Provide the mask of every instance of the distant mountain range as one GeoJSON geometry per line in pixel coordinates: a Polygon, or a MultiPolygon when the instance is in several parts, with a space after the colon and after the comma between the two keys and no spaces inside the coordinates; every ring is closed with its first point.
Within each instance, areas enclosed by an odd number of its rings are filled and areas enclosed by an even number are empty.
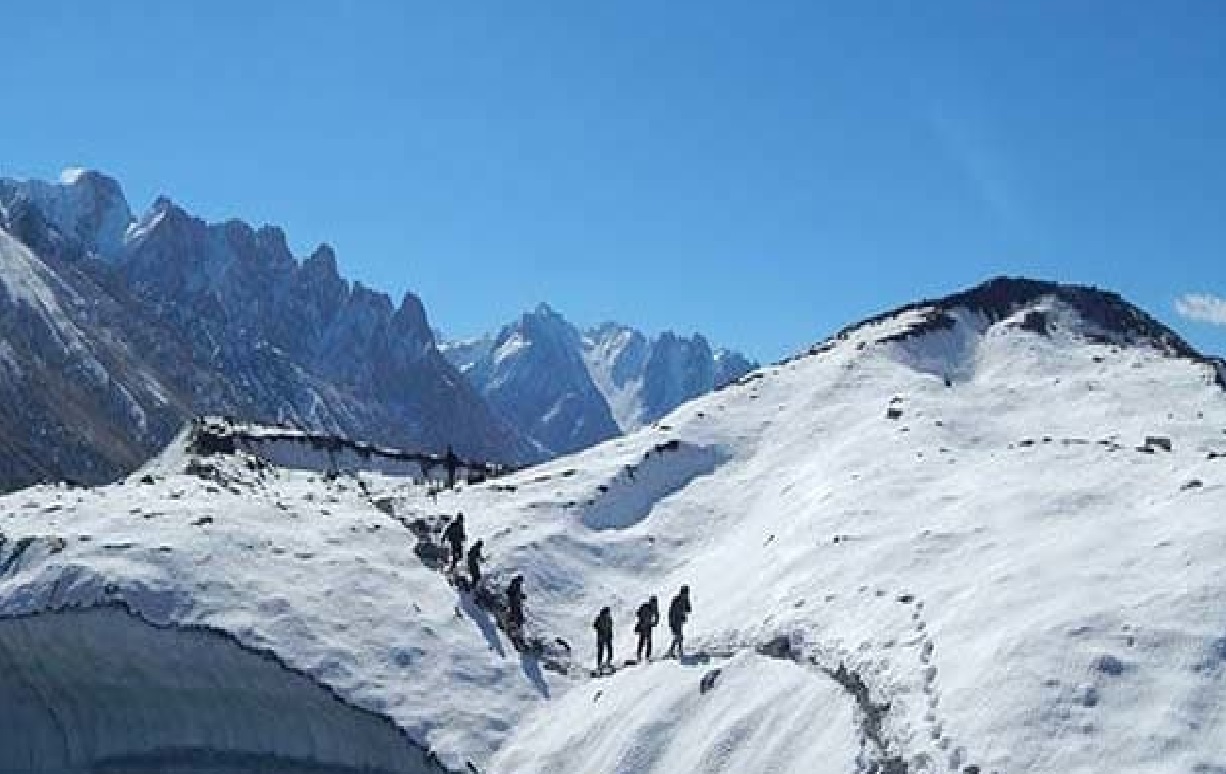
{"type": "Polygon", "coordinates": [[[545,453],[551,456],[575,451],[655,421],[684,402],[731,382],[758,366],[742,355],[725,349],[713,349],[701,334],[686,338],[668,331],[652,339],[635,329],[611,322],[583,332],[544,303],[492,334],[473,340],[441,343],[441,351],[494,406],[545,453]]]}
{"type": "MultiPolygon", "coordinates": [[[[268,225],[257,229],[238,219],[209,224],[162,196],[140,216],[133,212],[118,182],[96,171],[72,170],[54,182],[0,178],[0,488],[9,489],[44,480],[107,481],[133,469],[162,447],[190,416],[224,414],[362,438],[380,444],[438,452],[451,445],[462,457],[516,464],[537,461],[559,451],[576,449],[651,418],[717,377],[634,382],[648,370],[624,369],[585,383],[567,376],[557,400],[542,402],[530,382],[554,380],[561,351],[580,352],[566,367],[586,369],[586,357],[601,347],[564,341],[534,361],[546,370],[534,375],[528,365],[493,370],[506,384],[464,377],[440,351],[420,300],[409,292],[397,305],[385,294],[340,277],[333,249],[323,244],[303,259],[292,256],[282,230],[268,225]],[[593,410],[606,393],[614,410],[593,410]]],[[[461,351],[448,345],[449,358],[461,351]]]]}

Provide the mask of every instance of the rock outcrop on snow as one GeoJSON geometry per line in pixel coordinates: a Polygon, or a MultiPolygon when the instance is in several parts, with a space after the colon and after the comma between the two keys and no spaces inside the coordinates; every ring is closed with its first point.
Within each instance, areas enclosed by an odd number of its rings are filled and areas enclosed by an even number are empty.
{"type": "Polygon", "coordinates": [[[204,471],[208,467],[195,457],[210,457],[216,455],[248,455],[252,465],[313,471],[332,477],[369,472],[396,476],[416,483],[450,487],[458,483],[477,483],[512,472],[511,466],[461,458],[454,454],[434,454],[384,447],[340,436],[285,427],[264,426],[236,422],[222,417],[203,417],[193,420],[146,471],[158,466],[166,472],[204,471]]]}
{"type": "Polygon", "coordinates": [[[957,332],[960,323],[972,317],[971,331],[979,336],[999,322],[1007,320],[1007,326],[1043,336],[1071,334],[1088,343],[1149,347],[1164,354],[1212,366],[1219,374],[1223,369],[1223,359],[1202,355],[1171,329],[1116,293],[1098,288],[1022,278],[997,277],[972,288],[939,299],[918,301],[848,326],[810,351],[815,352],[828,348],[836,341],[847,340],[852,334],[892,320],[907,319],[907,323],[878,340],[901,342],[927,334],[957,332]]]}
{"type": "Polygon", "coordinates": [[[188,417],[198,414],[229,414],[363,438],[376,443],[440,453],[449,445],[464,456],[492,462],[523,463],[541,454],[523,435],[501,418],[438,352],[421,300],[408,293],[397,306],[386,295],[340,277],[331,247],[322,246],[301,262],[290,253],[284,234],[274,227],[253,228],[238,220],[208,224],[162,196],[146,214],[135,219],[117,182],[94,171],[73,171],[58,182],[0,180],[0,316],[6,335],[0,346],[0,422],[7,453],[0,474],[0,489],[46,480],[105,481],[127,472],[163,446],[188,417]]]}

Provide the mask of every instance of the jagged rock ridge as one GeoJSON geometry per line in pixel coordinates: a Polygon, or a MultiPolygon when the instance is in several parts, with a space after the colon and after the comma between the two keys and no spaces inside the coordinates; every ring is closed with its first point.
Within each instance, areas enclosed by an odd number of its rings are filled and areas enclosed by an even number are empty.
{"type": "Polygon", "coordinates": [[[687,338],[668,331],[650,339],[634,328],[610,322],[582,332],[546,304],[542,304],[490,337],[442,344],[443,351],[472,384],[545,451],[551,454],[565,454],[653,422],[685,402],[731,382],[758,366],[742,355],[725,349],[713,349],[700,333],[687,338]]]}
{"type": "Polygon", "coordinates": [[[139,219],[134,218],[117,182],[99,173],[76,171],[57,182],[0,180],[0,256],[4,263],[0,311],[7,337],[0,348],[0,421],[8,454],[0,475],[0,488],[10,488],[49,478],[99,482],[130,470],[164,445],[184,421],[195,414],[233,414],[249,419],[291,424],[436,453],[450,445],[467,458],[520,464],[538,457],[540,452],[496,413],[439,353],[421,301],[409,292],[397,307],[386,295],[340,277],[333,251],[325,244],[300,263],[291,253],[281,230],[268,226],[256,229],[239,220],[206,224],[163,196],[139,219]]]}

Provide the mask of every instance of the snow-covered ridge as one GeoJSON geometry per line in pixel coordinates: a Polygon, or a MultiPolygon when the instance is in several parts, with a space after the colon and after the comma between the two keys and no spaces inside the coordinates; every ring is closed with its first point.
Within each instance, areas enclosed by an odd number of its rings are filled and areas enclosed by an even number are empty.
{"type": "Polygon", "coordinates": [[[141,472],[146,475],[155,470],[165,472],[169,469],[181,472],[197,462],[198,458],[214,455],[248,455],[264,464],[289,469],[314,471],[332,476],[377,473],[401,477],[420,483],[433,482],[437,484],[458,481],[476,483],[512,472],[512,466],[465,459],[455,455],[435,454],[385,447],[337,435],[294,428],[247,423],[220,417],[201,417],[192,421],[153,464],[146,466],[141,472]]]}
{"type": "Polygon", "coordinates": [[[1058,333],[1077,335],[1087,342],[1152,348],[1168,356],[1182,358],[1213,367],[1219,384],[1226,388],[1221,359],[1208,358],[1196,350],[1174,331],[1116,293],[1098,288],[1022,278],[998,277],[966,290],[937,299],[917,301],[849,325],[813,347],[806,354],[825,352],[839,342],[851,341],[856,344],[900,342],[958,329],[960,323],[971,323],[972,335],[980,335],[997,322],[1006,321],[1014,328],[1046,336],[1058,333]]]}

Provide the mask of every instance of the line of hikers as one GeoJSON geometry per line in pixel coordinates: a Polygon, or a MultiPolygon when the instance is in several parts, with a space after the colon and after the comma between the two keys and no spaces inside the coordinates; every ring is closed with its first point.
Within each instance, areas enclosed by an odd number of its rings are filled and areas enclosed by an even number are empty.
{"type": "MultiPolygon", "coordinates": [[[[463,547],[466,537],[464,530],[464,517],[462,513],[458,513],[443,532],[443,538],[450,546],[450,563],[448,571],[454,573],[461,557],[466,555],[463,547]]],[[[486,559],[482,554],[483,540],[478,539],[468,551],[466,556],[468,569],[474,588],[480,580],[480,563],[486,559]]]]}
{"type": "MultiPolygon", "coordinates": [[[[472,589],[476,590],[482,577],[480,563],[486,560],[482,552],[484,544],[482,539],[476,540],[467,552],[463,551],[466,538],[463,513],[458,513],[443,532],[443,538],[448,543],[450,551],[450,561],[448,572],[454,575],[461,557],[465,557],[472,589]]],[[[522,631],[524,622],[523,604],[526,598],[523,588],[523,575],[515,575],[506,589],[507,604],[505,621],[508,635],[517,646],[523,647],[522,631]]]]}
{"type": "MultiPolygon", "coordinates": [[[[657,597],[653,594],[649,600],[640,605],[635,614],[636,620],[634,630],[637,635],[636,661],[640,662],[651,659],[653,630],[659,623],[660,615],[657,597]]],[[[683,630],[689,615],[692,611],[688,585],[683,585],[670,604],[668,614],[669,625],[673,638],[665,657],[683,657],[683,630]]],[[[613,621],[611,607],[602,608],[593,623],[597,636],[597,671],[613,667],[613,621]]]]}
{"type": "MultiPolygon", "coordinates": [[[[461,557],[465,557],[473,590],[477,588],[481,578],[480,563],[486,560],[482,553],[483,540],[479,539],[465,552],[464,543],[466,539],[463,513],[458,513],[443,532],[443,539],[450,545],[450,559],[449,572],[454,575],[461,557]]],[[[684,626],[692,610],[688,585],[683,585],[671,601],[668,612],[668,619],[672,640],[665,657],[683,657],[684,626]]],[[[657,596],[653,595],[637,609],[634,631],[637,635],[636,661],[650,660],[652,651],[652,632],[661,620],[657,596]]],[[[516,574],[511,580],[506,590],[507,613],[506,620],[508,634],[514,642],[522,643],[522,629],[524,622],[523,604],[526,598],[523,588],[524,576],[516,574]]],[[[603,606],[593,623],[597,636],[597,671],[613,666],[613,622],[611,609],[603,606]]]]}

